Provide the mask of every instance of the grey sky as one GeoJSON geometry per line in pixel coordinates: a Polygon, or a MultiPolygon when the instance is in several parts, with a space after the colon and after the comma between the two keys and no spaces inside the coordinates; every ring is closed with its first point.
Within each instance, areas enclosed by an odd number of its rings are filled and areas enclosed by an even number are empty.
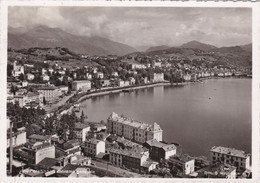
{"type": "Polygon", "coordinates": [[[16,27],[25,27],[29,28],[40,24],[52,27],[58,27],[68,32],[87,36],[91,36],[95,35],[104,37],[139,48],[145,46],[155,46],[159,45],[178,46],[189,41],[194,40],[218,46],[228,46],[246,44],[251,42],[251,31],[252,24],[250,8],[144,8],[102,7],[14,7],[9,7],[8,21],[9,26],[16,27]]]}

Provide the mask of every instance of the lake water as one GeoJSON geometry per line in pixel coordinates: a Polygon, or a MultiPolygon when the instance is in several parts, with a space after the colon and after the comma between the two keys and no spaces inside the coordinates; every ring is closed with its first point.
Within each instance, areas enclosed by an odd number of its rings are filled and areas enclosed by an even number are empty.
{"type": "Polygon", "coordinates": [[[132,118],[149,123],[157,122],[163,130],[163,139],[168,142],[175,142],[181,144],[183,153],[187,153],[194,156],[204,155],[208,156],[210,148],[216,145],[221,146],[232,147],[251,152],[251,79],[215,79],[205,81],[201,83],[193,83],[181,87],[171,86],[160,86],[152,88],[141,89],[131,93],[122,93],[96,97],[86,100],[82,104],[84,113],[88,116],[88,120],[95,121],[106,120],[113,111],[119,114],[123,114],[132,118]]]}

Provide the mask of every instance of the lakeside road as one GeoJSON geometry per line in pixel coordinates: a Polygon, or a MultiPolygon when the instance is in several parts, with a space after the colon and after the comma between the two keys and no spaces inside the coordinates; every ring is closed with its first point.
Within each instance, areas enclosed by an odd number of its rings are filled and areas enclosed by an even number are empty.
{"type": "MultiPolygon", "coordinates": [[[[215,79],[224,78],[222,77],[208,77],[210,78],[205,78],[198,80],[194,82],[173,83],[171,83],[169,81],[147,84],[139,86],[134,86],[136,85],[124,87],[113,87],[105,88],[98,90],[96,90],[90,93],[80,93],[84,95],[80,97],[73,103],[68,104],[68,107],[64,110],[60,111],[59,113],[63,114],[68,112],[72,110],[73,109],[73,105],[77,103],[80,103],[85,100],[93,97],[107,95],[115,93],[120,93],[124,91],[122,90],[136,90],[141,89],[154,87],[159,86],[169,85],[176,86],[181,86],[189,84],[198,82],[202,82],[205,80],[211,79],[215,79]]],[[[66,103],[69,99],[73,97],[73,94],[69,95],[71,96],[67,96],[64,100],[64,98],[60,101],[57,103],[52,105],[51,107],[47,108],[46,109],[47,112],[53,112],[66,103]]]]}
{"type": "MultiPolygon", "coordinates": [[[[73,105],[77,103],[80,103],[85,100],[93,97],[107,95],[115,93],[120,93],[124,91],[122,90],[135,90],[160,86],[168,85],[179,86],[185,85],[190,83],[191,82],[181,83],[177,83],[163,82],[159,82],[161,83],[156,83],[148,84],[140,86],[135,86],[119,87],[109,88],[109,90],[97,90],[92,93],[86,93],[78,99],[73,103],[68,104],[68,106],[65,110],[58,112],[61,114],[63,114],[69,112],[73,109],[73,105]]],[[[66,100],[62,100],[65,102],[58,102],[57,104],[53,104],[57,107],[53,108],[53,110],[49,110],[49,112],[52,112],[60,106],[65,104],[69,99],[68,97],[66,100]]],[[[70,98],[73,97],[72,95],[70,98]]]]}

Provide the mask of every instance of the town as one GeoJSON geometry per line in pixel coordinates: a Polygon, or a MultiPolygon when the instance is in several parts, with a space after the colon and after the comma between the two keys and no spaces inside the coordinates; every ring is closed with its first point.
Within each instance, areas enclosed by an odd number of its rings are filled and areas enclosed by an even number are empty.
{"type": "Polygon", "coordinates": [[[252,78],[252,68],[243,66],[211,62],[205,58],[218,54],[211,51],[204,51],[198,50],[193,55],[192,62],[179,54],[168,54],[171,56],[164,56],[167,51],[156,51],[149,54],[130,54],[123,56],[110,55],[106,56],[93,56],[85,54],[76,54],[65,48],[34,48],[19,50],[8,49],[7,82],[7,174],[13,176],[36,177],[154,177],[200,178],[251,178],[250,154],[242,150],[235,149],[231,147],[215,146],[208,150],[209,159],[203,156],[195,157],[182,152],[181,145],[164,141],[163,134],[159,121],[155,123],[139,121],[112,111],[110,116],[99,122],[88,121],[88,115],[80,111],[80,102],[89,98],[101,95],[107,95],[120,92],[133,92],[141,88],[153,87],[159,85],[173,85],[180,86],[195,82],[202,82],[207,79],[229,78],[243,77],[252,78]],[[55,56],[49,53],[58,52],[55,56]]]}

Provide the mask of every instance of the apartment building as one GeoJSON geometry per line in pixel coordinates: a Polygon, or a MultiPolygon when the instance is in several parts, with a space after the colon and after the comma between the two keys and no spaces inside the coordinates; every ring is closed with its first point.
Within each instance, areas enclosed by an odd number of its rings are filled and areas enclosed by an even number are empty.
{"type": "Polygon", "coordinates": [[[245,152],[246,151],[239,150],[232,148],[225,147],[219,146],[213,146],[210,151],[211,155],[211,159],[212,163],[216,163],[218,162],[235,166],[236,168],[237,166],[237,171],[242,171],[248,169],[250,169],[250,154],[245,152]]]}
{"type": "Polygon", "coordinates": [[[87,140],[86,139],[84,146],[82,148],[85,155],[90,157],[94,157],[100,153],[105,153],[105,142],[100,140],[98,140],[94,138],[91,139],[87,140]]]}
{"type": "Polygon", "coordinates": [[[154,139],[158,141],[162,141],[162,133],[163,131],[157,123],[149,124],[135,120],[126,117],[120,116],[117,114],[113,112],[109,117],[107,120],[107,128],[109,133],[112,133],[121,136],[125,138],[142,144],[149,140],[154,139]]]}
{"type": "Polygon", "coordinates": [[[87,91],[91,89],[91,82],[88,80],[82,80],[78,81],[73,81],[72,84],[72,90],[79,91],[77,90],[87,91]]]}
{"type": "Polygon", "coordinates": [[[75,126],[74,131],[76,135],[76,140],[81,141],[79,142],[84,142],[86,139],[87,134],[90,130],[90,126],[86,124],[80,123],[75,123],[75,126]]]}
{"type": "Polygon", "coordinates": [[[125,168],[130,169],[133,171],[141,173],[142,169],[142,167],[148,159],[149,157],[149,151],[143,148],[126,149],[122,149],[112,148],[109,152],[110,154],[109,159],[110,163],[111,163],[117,166],[125,168]]]}
{"type": "Polygon", "coordinates": [[[177,147],[173,144],[168,144],[161,142],[156,141],[158,140],[153,139],[151,140],[149,140],[143,145],[149,149],[150,157],[152,160],[159,161],[162,159],[169,159],[170,157],[171,156],[176,155],[177,151],[177,147]]]}

